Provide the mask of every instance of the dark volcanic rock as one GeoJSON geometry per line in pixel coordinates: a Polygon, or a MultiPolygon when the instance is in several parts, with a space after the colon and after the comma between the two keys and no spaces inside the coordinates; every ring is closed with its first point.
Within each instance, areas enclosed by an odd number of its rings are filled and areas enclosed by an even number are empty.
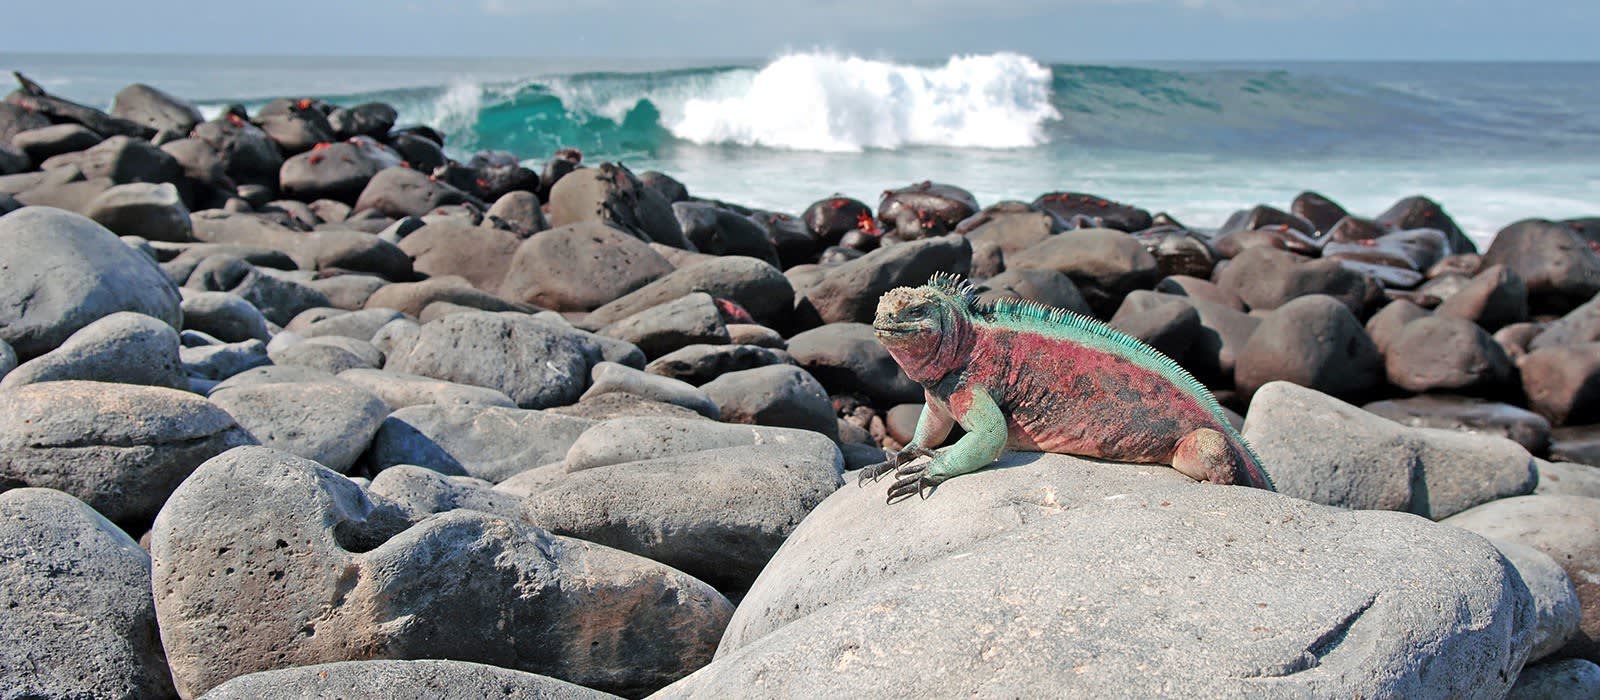
{"type": "Polygon", "coordinates": [[[1349,215],[1341,205],[1316,192],[1308,191],[1298,194],[1291,205],[1290,212],[1311,223],[1318,232],[1327,232],[1341,219],[1349,215]]]}
{"type": "Polygon", "coordinates": [[[1068,192],[1057,192],[1042,195],[1033,202],[1034,208],[1051,213],[1065,221],[1070,221],[1077,217],[1081,217],[1094,225],[1126,232],[1142,231],[1151,227],[1153,221],[1151,215],[1146,210],[1087,194],[1068,192]]]}
{"type": "Polygon", "coordinates": [[[882,235],[891,240],[904,241],[940,236],[953,232],[959,222],[979,212],[978,203],[971,193],[956,186],[925,181],[897,189],[884,192],[880,199],[877,216],[882,235]]]}
{"type": "Polygon", "coordinates": [[[1600,295],[1574,309],[1546,326],[1526,344],[1527,349],[1532,350],[1568,345],[1576,345],[1600,341],[1600,295]]]}
{"type": "Polygon", "coordinates": [[[872,209],[862,201],[837,195],[818,201],[809,206],[800,218],[822,248],[839,244],[847,233],[860,230],[876,230],[872,209]]]}
{"type": "Polygon", "coordinates": [[[1216,281],[1219,286],[1234,292],[1253,310],[1268,310],[1275,309],[1296,298],[1311,294],[1327,295],[1335,298],[1355,314],[1359,316],[1381,297],[1381,287],[1368,276],[1348,270],[1335,260],[1312,260],[1284,251],[1267,248],[1252,248],[1242,253],[1222,269],[1216,281]]]}
{"type": "Polygon", "coordinates": [[[196,126],[192,136],[212,146],[220,158],[224,172],[235,182],[261,184],[276,188],[283,157],[276,144],[259,128],[234,113],[227,113],[218,118],[196,126]]]}
{"type": "Polygon", "coordinates": [[[691,345],[651,361],[644,371],[649,373],[680,380],[693,385],[702,385],[726,374],[765,366],[783,364],[794,364],[794,359],[784,350],[748,345],[691,345]]]}
{"type": "Polygon", "coordinates": [[[62,490],[80,499],[111,520],[136,525],[148,523],[176,487],[204,460],[237,446],[255,443],[227,413],[199,396],[170,389],[95,382],[56,381],[18,387],[0,394],[6,410],[0,413],[0,487],[36,486],[62,490]]]}
{"type": "Polygon", "coordinates": [[[279,174],[279,182],[285,195],[307,201],[325,198],[353,205],[372,179],[389,164],[387,159],[377,157],[369,150],[348,141],[321,145],[313,150],[290,157],[283,162],[279,174]]]}
{"type": "Polygon", "coordinates": [[[1526,320],[1528,316],[1528,296],[1526,286],[1516,272],[1502,265],[1492,265],[1482,270],[1457,292],[1447,297],[1434,311],[1439,315],[1460,318],[1475,322],[1486,330],[1492,332],[1504,326],[1526,320]]]}
{"type": "Polygon", "coordinates": [[[110,113],[114,115],[159,131],[163,130],[186,135],[204,119],[192,104],[149,85],[134,83],[120,90],[113,98],[110,113]]]}
{"type": "Polygon", "coordinates": [[[1162,277],[1182,275],[1208,280],[1216,263],[1217,254],[1203,238],[1190,231],[1172,228],[1156,228],[1133,234],[1156,260],[1162,277]]]}
{"type": "Polygon", "coordinates": [[[466,192],[412,169],[394,164],[376,173],[354,199],[354,210],[372,210],[391,217],[422,216],[440,207],[468,203],[482,208],[482,203],[466,192]]]}
{"type": "Polygon", "coordinates": [[[82,502],[55,490],[28,488],[0,492],[0,560],[7,564],[0,576],[0,602],[7,611],[0,619],[0,680],[9,698],[176,698],[157,632],[155,610],[150,591],[150,558],[133,539],[82,502]]]}
{"type": "Polygon", "coordinates": [[[1008,264],[1013,269],[1050,269],[1066,274],[1074,283],[1098,318],[1110,318],[1129,291],[1152,288],[1161,276],[1156,260],[1135,237],[1117,230],[1100,228],[1069,231],[1052,237],[1021,252],[1008,264]]]}
{"type": "MultiPolygon", "coordinates": [[[[1126,299],[1108,323],[1113,327],[1148,344],[1155,349],[1176,361],[1184,363],[1191,345],[1202,329],[1199,313],[1188,299],[1170,297],[1147,303],[1129,303],[1126,299]]],[[[1156,294],[1140,290],[1133,294],[1156,294]]]]}
{"type": "Polygon", "coordinates": [[[93,321],[119,311],[131,311],[151,316],[176,328],[181,325],[180,299],[176,287],[152,259],[132,249],[100,225],[82,216],[48,208],[24,208],[0,218],[0,340],[12,346],[22,361],[44,354],[93,321]]]}
{"type": "Polygon", "coordinates": [[[1412,392],[1447,391],[1480,394],[1494,394],[1515,380],[1515,369],[1501,348],[1481,327],[1465,319],[1434,315],[1407,323],[1383,350],[1386,374],[1390,383],[1412,392]]]}
{"type": "Polygon", "coordinates": [[[1562,314],[1591,299],[1600,289],[1600,255],[1583,239],[1575,234],[1568,226],[1546,220],[1530,219],[1514,223],[1499,231],[1483,257],[1483,265],[1504,265],[1521,277],[1526,286],[1530,313],[1562,314]]]}
{"type": "Polygon", "coordinates": [[[1529,352],[1518,363],[1530,408],[1549,419],[1554,426],[1587,424],[1600,421],[1600,343],[1585,343],[1576,345],[1548,347],[1529,352]]]}
{"type": "Polygon", "coordinates": [[[10,143],[35,163],[42,163],[46,160],[58,155],[83,151],[101,142],[104,137],[79,124],[58,124],[38,127],[18,133],[10,139],[10,143]]]}
{"type": "Polygon", "coordinates": [[[861,394],[880,404],[894,404],[920,401],[923,397],[923,387],[907,377],[875,336],[871,326],[863,323],[839,323],[826,325],[797,334],[788,340],[788,351],[797,363],[825,387],[829,394],[861,394]]]}
{"type": "Polygon", "coordinates": [[[895,287],[922,285],[934,272],[943,271],[963,275],[969,271],[972,248],[964,237],[950,235],[910,242],[876,250],[860,258],[826,269],[818,282],[803,290],[795,290],[803,297],[802,306],[811,309],[822,322],[870,322],[874,317],[879,297],[895,287]]]}
{"type": "Polygon", "coordinates": [[[596,168],[582,168],[562,177],[551,187],[547,199],[551,227],[559,227],[596,220],[605,221],[649,240],[684,248],[682,232],[674,218],[672,205],[656,191],[643,185],[625,166],[603,163],[596,168]]]}
{"type": "Polygon", "coordinates": [[[368,136],[374,138],[384,138],[393,127],[398,116],[396,109],[386,103],[372,102],[345,108],[337,108],[328,114],[328,121],[334,132],[336,138],[345,139],[355,136],[368,136]]]}
{"type": "Polygon", "coordinates": [[[693,292],[704,292],[716,298],[732,300],[748,311],[756,320],[769,323],[782,319],[793,309],[794,291],[788,279],[778,270],[765,262],[741,256],[715,258],[683,266],[648,284],[594,310],[584,321],[590,326],[602,326],[693,292]]]}
{"type": "Polygon", "coordinates": [[[1373,402],[1363,406],[1364,410],[1410,427],[1436,428],[1498,436],[1513,440],[1535,455],[1544,454],[1550,446],[1551,428],[1549,421],[1535,413],[1507,404],[1474,398],[1437,394],[1373,402]]]}
{"type": "Polygon", "coordinates": [[[1383,359],[1360,323],[1338,299],[1319,294],[1296,298],[1266,317],[1239,354],[1235,374],[1238,390],[1248,398],[1269,381],[1283,380],[1339,397],[1359,397],[1380,385],[1384,375],[1383,359]]]}
{"type": "Polygon", "coordinates": [[[1094,314],[1074,283],[1067,275],[1052,269],[1035,269],[1025,268],[1008,270],[975,284],[981,301],[991,303],[1003,298],[1019,298],[1033,301],[1057,308],[1069,310],[1086,315],[1094,314]]]}
{"type": "Polygon", "coordinates": [[[445,220],[428,224],[406,236],[399,244],[400,249],[413,259],[413,269],[431,277],[456,276],[464,278],[479,290],[497,290],[505,276],[522,238],[511,232],[471,225],[461,221],[445,220]]]}
{"type": "Polygon", "coordinates": [[[776,266],[780,264],[776,248],[764,229],[756,222],[737,213],[710,203],[693,201],[674,203],[671,208],[684,239],[698,252],[722,256],[746,256],[762,260],[776,266]]]}
{"type": "Polygon", "coordinates": [[[591,311],[674,271],[673,266],[645,243],[601,221],[591,220],[571,225],[562,225],[526,240],[518,247],[498,293],[508,299],[559,311],[591,311]]]}
{"type": "Polygon", "coordinates": [[[255,122],[278,146],[285,154],[294,154],[309,150],[319,144],[335,141],[333,129],[314,100],[279,98],[264,105],[256,114],[255,122]]]}
{"type": "Polygon", "coordinates": [[[1441,206],[1426,197],[1412,196],[1401,200],[1376,218],[1378,224],[1392,230],[1424,229],[1437,229],[1446,235],[1450,253],[1477,253],[1477,247],[1465,234],[1441,206]]]}
{"type": "Polygon", "coordinates": [[[129,183],[109,188],[90,202],[83,214],[121,236],[138,236],[149,240],[181,243],[194,241],[189,210],[184,204],[176,187],[169,183],[129,183]]]}
{"type": "Polygon", "coordinates": [[[1387,353],[1388,347],[1400,334],[1404,327],[1413,321],[1430,316],[1430,312],[1410,301],[1403,299],[1398,299],[1385,306],[1370,318],[1365,325],[1365,329],[1380,353],[1387,353]]]}

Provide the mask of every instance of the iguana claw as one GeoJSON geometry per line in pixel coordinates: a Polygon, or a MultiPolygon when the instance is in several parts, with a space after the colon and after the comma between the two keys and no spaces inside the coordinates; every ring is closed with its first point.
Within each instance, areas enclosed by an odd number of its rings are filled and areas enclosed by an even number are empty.
{"type": "Polygon", "coordinates": [[[895,472],[897,479],[888,490],[887,503],[892,504],[918,494],[926,498],[925,489],[930,489],[936,484],[928,478],[928,462],[915,465],[907,464],[899,467],[895,472]]]}
{"type": "Polygon", "coordinates": [[[918,457],[927,457],[932,458],[936,454],[933,450],[912,445],[908,445],[897,452],[890,455],[886,461],[866,466],[858,474],[858,487],[863,486],[868,482],[876,483],[883,475],[901,468],[906,463],[918,457]]]}

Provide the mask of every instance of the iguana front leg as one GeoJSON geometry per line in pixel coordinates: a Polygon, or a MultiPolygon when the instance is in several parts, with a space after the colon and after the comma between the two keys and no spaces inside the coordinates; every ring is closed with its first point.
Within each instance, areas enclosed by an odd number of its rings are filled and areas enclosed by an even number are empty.
{"type": "Polygon", "coordinates": [[[920,414],[912,439],[908,444],[885,461],[864,467],[858,476],[858,486],[870,481],[875,481],[883,475],[920,456],[934,457],[936,453],[932,449],[943,443],[955,425],[955,419],[931,397],[925,394],[925,404],[920,414]]]}
{"type": "Polygon", "coordinates": [[[966,434],[951,447],[928,462],[901,465],[896,471],[897,479],[888,491],[888,502],[894,503],[950,478],[978,470],[994,462],[1004,450],[1008,435],[1006,417],[990,394],[979,385],[961,390],[969,394],[963,403],[952,397],[951,408],[960,411],[954,418],[966,430],[966,434]]]}

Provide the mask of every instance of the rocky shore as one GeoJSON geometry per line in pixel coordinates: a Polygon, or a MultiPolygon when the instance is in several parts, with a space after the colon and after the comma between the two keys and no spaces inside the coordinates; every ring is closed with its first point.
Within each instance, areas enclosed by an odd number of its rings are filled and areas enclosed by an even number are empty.
{"type": "Polygon", "coordinates": [[[535,171],[516,153],[453,154],[431,127],[398,125],[392,106],[287,98],[205,120],[190,103],[143,84],[122,90],[107,113],[48,93],[22,77],[0,108],[0,618],[0,698],[557,697],[1600,697],[1600,391],[1600,219],[1510,222],[1481,252],[1435,201],[1411,196],[1369,219],[1317,194],[1244,209],[1212,231],[1090,193],[1050,192],[1030,202],[980,202],[956,185],[921,182],[884,192],[876,206],[838,194],[790,214],[698,198],[672,177],[559,151],[535,171]],[[1171,469],[1024,452],[943,485],[929,498],[885,505],[882,484],[856,489],[852,472],[909,441],[923,397],[870,332],[878,296],[939,271],[971,276],[986,297],[1017,296],[1096,316],[1166,352],[1215,391],[1261,456],[1281,493],[1197,483],[1171,469]]]}

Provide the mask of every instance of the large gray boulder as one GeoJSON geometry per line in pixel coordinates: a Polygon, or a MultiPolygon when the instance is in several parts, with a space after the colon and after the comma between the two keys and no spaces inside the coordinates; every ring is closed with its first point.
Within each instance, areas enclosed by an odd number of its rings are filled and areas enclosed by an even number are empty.
{"type": "Polygon", "coordinates": [[[1582,610],[1578,633],[1557,653],[1562,656],[1574,656],[1600,662],[1600,499],[1558,495],[1530,495],[1491,502],[1449,518],[1443,523],[1466,529],[1489,538],[1523,544],[1546,554],[1564,569],[1575,587],[1582,610]]]}
{"type": "Polygon", "coordinates": [[[603,360],[600,344],[581,332],[513,313],[467,312],[452,314],[423,324],[415,340],[389,356],[384,369],[499,390],[524,408],[544,408],[574,403],[586,388],[590,367],[603,360]]]}
{"type": "Polygon", "coordinates": [[[719,418],[719,410],[716,404],[703,390],[680,380],[652,374],[614,362],[600,362],[591,369],[592,383],[588,390],[580,397],[580,401],[607,394],[618,393],[630,394],[652,400],[684,407],[714,420],[719,418]]]}
{"type": "Polygon", "coordinates": [[[928,497],[885,506],[882,486],[842,488],[813,510],[764,570],[732,620],[714,663],[657,695],[661,698],[734,696],[752,687],[774,696],[911,697],[915,696],[1124,697],[1497,697],[1506,691],[1529,650],[1530,593],[1491,545],[1480,538],[1400,513],[1343,511],[1255,489],[1198,484],[1169,468],[1090,461],[1063,455],[1013,452],[988,469],[944,482],[928,497]]]}
{"type": "Polygon", "coordinates": [[[688,573],[725,590],[740,591],[747,587],[805,514],[840,486],[842,460],[838,448],[827,438],[817,435],[788,442],[727,447],[584,469],[569,474],[525,498],[531,520],[553,532],[595,542],[638,554],[688,573]]]}
{"type": "Polygon", "coordinates": [[[417,405],[397,410],[383,421],[374,437],[366,459],[369,471],[378,472],[396,465],[417,465],[448,475],[470,476],[497,483],[528,470],[562,460],[573,443],[593,425],[593,421],[541,411],[473,405],[417,405]]]}
{"type": "Polygon", "coordinates": [[[378,659],[450,658],[540,674],[627,695],[643,695],[707,662],[733,606],[705,583],[653,562],[598,545],[560,537],[528,525],[470,510],[450,511],[413,525],[372,503],[357,484],[311,462],[265,448],[239,449],[207,462],[173,495],[151,532],[152,585],[162,638],[179,692],[193,698],[234,677],[259,671],[330,662],[378,659]]]}
{"type": "Polygon", "coordinates": [[[116,312],[87,325],[70,336],[56,349],[22,364],[0,380],[0,391],[27,384],[52,381],[77,380],[108,382],[186,389],[188,384],[179,352],[179,334],[172,326],[151,317],[131,312],[116,312]]]}
{"type": "Polygon", "coordinates": [[[211,401],[230,414],[261,444],[313,460],[340,473],[348,472],[368,446],[391,409],[376,395],[357,386],[331,379],[244,385],[221,384],[210,394],[211,401]]]}
{"type": "Polygon", "coordinates": [[[923,388],[907,376],[876,337],[871,325],[863,323],[832,323],[797,334],[788,340],[787,350],[799,365],[808,372],[832,394],[861,394],[880,404],[895,404],[921,401],[924,397],[923,388]]]}
{"type": "Polygon", "coordinates": [[[265,342],[271,340],[271,334],[266,319],[256,307],[238,295],[225,292],[186,292],[181,305],[184,329],[204,332],[221,340],[231,342],[240,342],[253,339],[265,342]]]}
{"type": "Polygon", "coordinates": [[[378,396],[392,409],[396,410],[410,406],[432,404],[515,407],[514,403],[503,393],[492,389],[449,382],[415,375],[372,369],[349,369],[337,375],[340,380],[365,388],[378,396]]]}
{"type": "Polygon", "coordinates": [[[0,218],[0,340],[11,345],[21,360],[28,360],[52,350],[78,330],[100,318],[119,311],[143,313],[176,328],[181,326],[180,298],[176,287],[151,258],[125,245],[116,235],[89,219],[73,213],[46,207],[25,207],[0,218]]]}
{"type": "Polygon", "coordinates": [[[112,521],[136,525],[149,522],[175,488],[202,462],[236,446],[254,443],[226,412],[202,398],[172,389],[95,382],[63,381],[28,385],[0,392],[0,489],[28,486],[52,488],[72,494],[112,521]]]}
{"type": "Polygon", "coordinates": [[[699,387],[718,405],[720,419],[727,422],[805,429],[821,433],[836,441],[839,436],[837,422],[828,394],[821,384],[803,369],[786,363],[727,373],[699,387]]]}
{"type": "Polygon", "coordinates": [[[567,451],[563,465],[565,471],[576,472],[594,468],[682,455],[729,447],[775,445],[798,450],[816,440],[815,432],[788,428],[723,423],[687,418],[663,417],[631,417],[601,422],[584,431],[567,451]]]}
{"type": "Polygon", "coordinates": [[[896,287],[921,285],[935,272],[942,271],[965,275],[971,267],[972,246],[963,236],[947,235],[885,247],[823,271],[819,280],[803,289],[796,287],[797,305],[823,323],[846,322],[870,323],[874,317],[879,297],[896,287]]]}
{"type": "Polygon", "coordinates": [[[438,659],[335,662],[257,672],[233,679],[205,693],[204,700],[295,700],[305,698],[349,698],[379,695],[397,700],[478,700],[498,696],[544,700],[603,700],[617,696],[545,676],[476,663],[438,659]]]}
{"type": "Polygon", "coordinates": [[[742,256],[725,256],[683,266],[648,284],[594,310],[586,319],[594,327],[603,326],[693,292],[702,292],[738,303],[760,322],[780,319],[792,309],[794,291],[788,279],[776,268],[763,260],[742,256]]]}
{"type": "Polygon", "coordinates": [[[1401,510],[1437,520],[1493,500],[1531,493],[1537,484],[1537,473],[1528,450],[1508,439],[1439,429],[1406,427],[1316,391],[1285,382],[1271,382],[1258,391],[1241,432],[1261,458],[1279,493],[1324,504],[1362,510],[1401,510]]]}
{"type": "Polygon", "coordinates": [[[150,593],[150,558],[133,539],[86,505],[64,493],[47,489],[25,488],[0,493],[0,593],[0,664],[0,684],[7,698],[171,698],[176,696],[157,635],[155,610],[150,593]]]}

